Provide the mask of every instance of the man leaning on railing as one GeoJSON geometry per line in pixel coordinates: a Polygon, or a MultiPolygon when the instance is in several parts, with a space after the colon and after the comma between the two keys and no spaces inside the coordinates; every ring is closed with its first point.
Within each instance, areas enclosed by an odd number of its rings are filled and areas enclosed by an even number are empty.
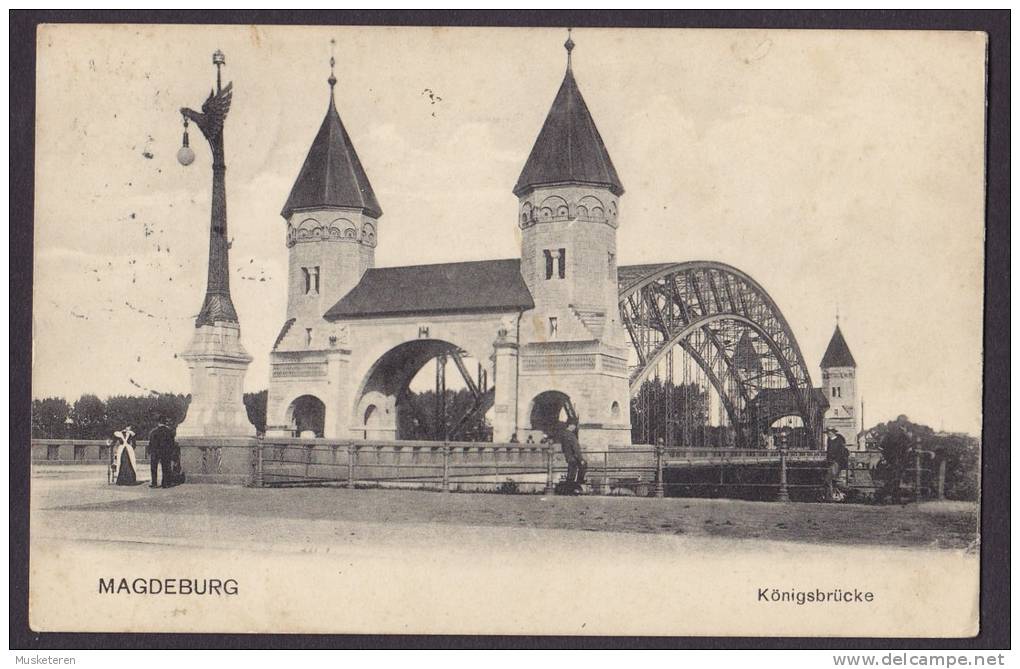
{"type": "Polygon", "coordinates": [[[552,439],[559,442],[565,459],[567,463],[567,470],[566,479],[556,491],[560,494],[569,494],[576,495],[582,493],[587,469],[587,463],[583,456],[577,435],[578,427],[576,421],[566,424],[560,424],[555,434],[551,435],[552,439]]]}

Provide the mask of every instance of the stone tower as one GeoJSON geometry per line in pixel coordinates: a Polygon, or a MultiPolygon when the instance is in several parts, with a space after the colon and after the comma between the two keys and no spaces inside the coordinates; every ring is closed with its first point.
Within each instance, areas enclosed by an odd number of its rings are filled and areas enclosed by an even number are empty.
{"type": "Polygon", "coordinates": [[[823,428],[835,428],[844,438],[851,449],[857,446],[858,423],[857,412],[856,364],[840,328],[838,322],[821,361],[822,381],[822,388],[829,403],[829,408],[824,415],[823,428]]]}
{"type": "Polygon", "coordinates": [[[286,241],[289,251],[287,322],[291,324],[277,343],[276,350],[321,350],[329,347],[331,337],[338,337],[323,319],[323,314],[358,283],[364,273],[373,266],[378,235],[378,221],[382,212],[367,176],[336,108],[334,92],[336,77],[330,74],[330,98],[327,112],[281,213],[287,224],[286,241]]]}
{"type": "Polygon", "coordinates": [[[521,272],[535,301],[535,309],[523,315],[520,329],[521,351],[519,426],[535,428],[536,396],[551,390],[568,397],[580,426],[583,445],[629,444],[629,388],[627,376],[627,355],[618,304],[616,239],[620,197],[625,191],[575,80],[570,57],[575,44],[568,36],[566,73],[513,192],[519,199],[518,224],[522,231],[521,272]]]}
{"type": "MultiPolygon", "coordinates": [[[[270,354],[271,371],[267,405],[267,433],[271,436],[308,435],[333,438],[345,433],[348,417],[341,409],[351,353],[348,327],[324,320],[324,314],[358,284],[364,274],[374,266],[381,208],[335,104],[336,78],[332,70],[329,78],[330,96],[325,116],[281,212],[287,226],[288,274],[286,318],[270,354]]],[[[336,59],[330,59],[331,71],[336,59]]]]}

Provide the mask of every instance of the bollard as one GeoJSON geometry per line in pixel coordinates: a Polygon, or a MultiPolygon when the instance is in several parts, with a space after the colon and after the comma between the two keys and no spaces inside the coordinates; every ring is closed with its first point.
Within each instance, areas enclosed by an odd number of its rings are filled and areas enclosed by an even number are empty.
{"type": "Polygon", "coordinates": [[[921,465],[921,456],[920,452],[915,452],[914,485],[914,489],[915,499],[920,499],[921,497],[922,484],[921,465]]]}
{"type": "Polygon", "coordinates": [[[256,439],[255,454],[255,471],[254,486],[259,488],[264,487],[264,475],[263,452],[263,436],[259,435],[256,439]]]}
{"type": "Polygon", "coordinates": [[[604,454],[603,483],[602,494],[610,494],[610,478],[608,470],[608,459],[609,451],[607,450],[604,454]]]}
{"type": "Polygon", "coordinates": [[[663,448],[661,445],[656,447],[655,451],[656,461],[656,470],[654,490],[654,496],[657,498],[664,498],[663,467],[663,448]]]}
{"type": "Polygon", "coordinates": [[[788,489],[787,475],[786,451],[784,447],[780,452],[779,488],[777,493],[776,502],[788,502],[790,501],[788,489]]]}
{"type": "Polygon", "coordinates": [[[349,444],[347,449],[348,455],[346,488],[354,489],[354,478],[357,455],[357,447],[353,444],[349,444]]]}
{"type": "Polygon", "coordinates": [[[442,492],[446,493],[450,492],[450,463],[451,447],[447,445],[442,446],[443,458],[442,492]]]}
{"type": "Polygon", "coordinates": [[[554,490],[553,471],[553,451],[552,444],[548,444],[546,450],[546,482],[544,494],[549,495],[553,494],[554,490]]]}

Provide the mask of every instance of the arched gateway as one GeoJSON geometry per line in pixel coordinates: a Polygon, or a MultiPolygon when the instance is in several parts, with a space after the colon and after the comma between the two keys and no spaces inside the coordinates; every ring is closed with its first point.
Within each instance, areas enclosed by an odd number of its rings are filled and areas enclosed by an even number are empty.
{"type": "Polygon", "coordinates": [[[399,344],[382,355],[371,368],[355,395],[354,416],[363,416],[364,439],[456,440],[475,435],[470,431],[493,405],[494,391],[489,385],[489,370],[462,348],[447,341],[424,338],[399,344]],[[411,388],[412,381],[419,377],[424,367],[431,362],[435,368],[434,387],[411,388]],[[466,393],[455,393],[448,388],[447,373],[450,368],[458,375],[466,393]]]}

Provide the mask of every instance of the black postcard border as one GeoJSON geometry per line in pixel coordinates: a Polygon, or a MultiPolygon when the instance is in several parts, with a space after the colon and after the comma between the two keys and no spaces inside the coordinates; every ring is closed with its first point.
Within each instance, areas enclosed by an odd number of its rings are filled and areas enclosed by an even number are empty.
{"type": "Polygon", "coordinates": [[[1010,647],[1010,437],[1009,433],[1010,285],[1010,12],[1006,10],[956,11],[797,10],[629,11],[616,10],[306,11],[252,10],[121,11],[10,11],[10,252],[10,473],[10,648],[37,650],[96,649],[420,649],[847,649],[865,651],[904,649],[1006,649],[1010,647]],[[35,32],[40,23],[123,23],[331,25],[712,28],[942,30],[982,31],[988,33],[984,373],[981,534],[981,631],[976,638],[952,639],[689,637],[620,637],[348,635],[135,634],[37,633],[28,628],[28,550],[30,462],[29,448],[31,396],[35,77],[35,32]]]}

